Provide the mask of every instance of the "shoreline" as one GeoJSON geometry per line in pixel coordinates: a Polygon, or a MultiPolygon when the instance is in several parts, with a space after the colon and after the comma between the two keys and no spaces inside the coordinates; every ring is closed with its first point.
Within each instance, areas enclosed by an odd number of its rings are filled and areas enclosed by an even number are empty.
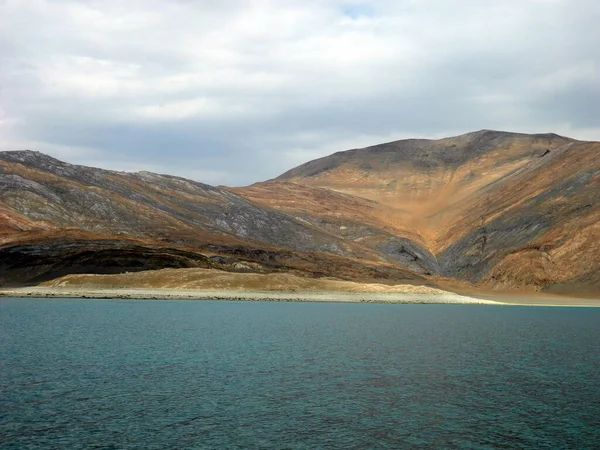
{"type": "Polygon", "coordinates": [[[399,304],[447,304],[505,306],[538,306],[571,307],[600,307],[600,299],[551,298],[540,298],[521,296],[498,296],[494,300],[457,294],[450,292],[439,294],[404,293],[392,292],[388,293],[324,291],[320,292],[292,291],[247,291],[225,290],[187,290],[165,289],[113,289],[28,287],[24,288],[0,289],[0,298],[49,298],[147,300],[199,300],[290,302],[372,303],[399,304]]]}
{"type": "Polygon", "coordinates": [[[248,301],[294,302],[370,303],[411,304],[462,304],[501,305],[505,303],[451,293],[443,294],[391,293],[332,292],[270,291],[201,290],[149,289],[68,289],[37,287],[24,288],[0,289],[0,298],[12,297],[19,298],[67,298],[150,300],[200,300],[248,301]]]}

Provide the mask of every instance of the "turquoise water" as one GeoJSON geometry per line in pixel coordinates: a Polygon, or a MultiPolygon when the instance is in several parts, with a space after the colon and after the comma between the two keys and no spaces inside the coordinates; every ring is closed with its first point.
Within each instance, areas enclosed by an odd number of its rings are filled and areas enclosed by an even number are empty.
{"type": "Polygon", "coordinates": [[[314,448],[349,449],[395,448],[600,448],[600,309],[521,307],[177,301],[70,300],[1,299],[0,304],[0,445],[3,449],[64,448],[146,449],[227,448],[287,449],[314,448]]]}

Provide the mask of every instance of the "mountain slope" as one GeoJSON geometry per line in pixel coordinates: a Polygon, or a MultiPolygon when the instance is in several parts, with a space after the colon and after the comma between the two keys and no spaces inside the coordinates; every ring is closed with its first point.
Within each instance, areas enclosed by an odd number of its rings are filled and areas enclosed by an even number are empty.
{"type": "Polygon", "coordinates": [[[296,167],[273,180],[242,188],[218,188],[185,179],[145,172],[125,173],[71,165],[32,151],[0,152],[0,285],[36,283],[72,273],[115,273],[166,268],[189,268],[270,274],[283,273],[312,278],[326,277],[384,284],[469,285],[476,288],[540,290],[569,295],[600,295],[600,142],[583,142],[552,134],[529,135],[485,130],[440,140],[411,139],[337,153],[296,167]]]}
{"type": "Polygon", "coordinates": [[[329,189],[373,200],[385,206],[401,220],[414,230],[418,230],[424,241],[436,251],[444,246],[444,242],[438,242],[438,232],[464,214],[463,208],[469,205],[474,196],[481,194],[487,186],[516,175],[532,162],[548,156],[546,152],[572,145],[575,141],[552,134],[528,135],[484,130],[456,137],[438,140],[410,139],[339,153],[304,164],[281,175],[274,181],[286,181],[329,189]]]}
{"type": "Polygon", "coordinates": [[[365,279],[425,282],[421,278],[401,268],[368,265],[355,259],[377,261],[377,256],[359,246],[280,212],[254,204],[232,192],[181,178],[144,172],[124,173],[68,164],[37,152],[27,151],[0,152],[0,282],[12,283],[36,282],[69,273],[118,273],[126,271],[184,267],[208,267],[231,270],[281,271],[301,271],[307,276],[361,277],[365,279]],[[248,266],[248,261],[259,265],[248,266]]]}
{"type": "MultiPolygon", "coordinates": [[[[303,189],[324,189],[352,196],[358,201],[371,201],[370,219],[359,218],[361,223],[373,223],[381,218],[380,210],[386,211],[386,219],[379,222],[378,229],[388,231],[385,225],[397,226],[390,234],[403,240],[401,254],[405,260],[412,258],[412,266],[427,267],[426,272],[494,287],[542,289],[575,293],[579,290],[600,292],[600,231],[598,227],[600,216],[600,143],[578,141],[552,134],[529,135],[484,130],[456,137],[438,140],[406,140],[338,153],[298,166],[272,181],[235,191],[260,203],[259,190],[270,199],[270,206],[290,213],[294,212],[317,218],[323,215],[320,210],[302,211],[276,199],[282,183],[301,185],[303,189]]],[[[390,256],[394,254],[393,238],[387,240],[380,236],[369,244],[390,256]]],[[[400,257],[397,264],[408,266],[400,257]]]]}
{"type": "Polygon", "coordinates": [[[413,228],[405,223],[399,214],[387,206],[374,201],[326,189],[285,182],[267,182],[232,190],[252,201],[282,211],[323,230],[355,243],[376,254],[382,260],[392,264],[397,264],[421,274],[430,275],[440,275],[439,264],[426,248],[418,229],[413,228]]]}
{"type": "Polygon", "coordinates": [[[288,217],[277,212],[258,207],[229,191],[181,178],[144,172],[134,173],[122,173],[67,164],[36,152],[19,151],[0,153],[0,202],[42,228],[75,228],[98,232],[122,234],[164,239],[186,244],[196,244],[205,240],[204,236],[197,234],[201,230],[209,236],[225,233],[243,239],[287,247],[302,251],[327,251],[340,253],[329,236],[325,237],[288,217]]]}

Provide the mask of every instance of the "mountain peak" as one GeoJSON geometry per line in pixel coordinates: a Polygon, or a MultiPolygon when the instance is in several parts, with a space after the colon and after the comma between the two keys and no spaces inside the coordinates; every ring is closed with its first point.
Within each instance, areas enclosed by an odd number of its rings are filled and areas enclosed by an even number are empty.
{"type": "Polygon", "coordinates": [[[577,141],[554,134],[525,134],[483,129],[462,135],[435,140],[419,139],[407,139],[339,152],[308,162],[290,170],[276,178],[277,181],[323,176],[336,170],[359,170],[363,173],[386,173],[400,167],[416,169],[425,172],[441,168],[456,169],[462,165],[471,163],[501,149],[507,162],[536,154],[552,148],[577,141]]]}
{"type": "Polygon", "coordinates": [[[470,132],[454,137],[447,138],[447,139],[468,138],[485,138],[489,139],[500,138],[512,138],[548,139],[563,139],[572,141],[576,141],[574,139],[559,135],[555,133],[535,133],[531,134],[527,133],[512,132],[499,130],[485,129],[481,129],[481,130],[470,132]]]}

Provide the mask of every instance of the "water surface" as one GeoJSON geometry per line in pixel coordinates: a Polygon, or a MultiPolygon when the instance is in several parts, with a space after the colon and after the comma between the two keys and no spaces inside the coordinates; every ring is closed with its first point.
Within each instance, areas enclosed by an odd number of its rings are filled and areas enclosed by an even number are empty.
{"type": "Polygon", "coordinates": [[[117,300],[1,299],[0,304],[0,447],[9,449],[48,448],[180,449],[189,448],[330,448],[335,449],[412,448],[600,448],[600,309],[453,305],[410,305],[117,300]]]}

